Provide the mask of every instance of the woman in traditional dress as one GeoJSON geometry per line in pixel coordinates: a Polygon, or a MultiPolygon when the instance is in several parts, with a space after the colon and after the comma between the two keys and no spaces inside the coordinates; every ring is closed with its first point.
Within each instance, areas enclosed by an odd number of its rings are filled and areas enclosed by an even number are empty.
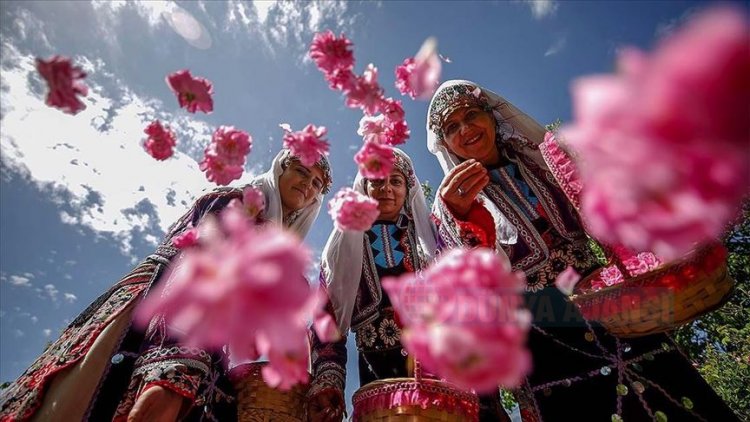
{"type": "MultiPolygon", "coordinates": [[[[178,418],[231,420],[236,418],[231,387],[226,375],[227,358],[220,353],[185,347],[167,337],[163,318],[154,318],[145,333],[132,325],[132,311],[140,300],[159,282],[164,271],[180,252],[173,244],[174,237],[195,226],[206,216],[223,210],[233,198],[242,199],[242,188],[219,188],[199,198],[190,210],[170,228],[165,239],[156,251],[87,308],[65,329],[61,335],[19,378],[3,391],[0,400],[0,421],[50,420],[84,420],[173,421],[178,418]]],[[[267,208],[257,220],[279,224],[304,238],[319,213],[324,193],[330,188],[331,178],[329,164],[324,157],[312,167],[305,166],[285,148],[275,158],[269,171],[255,178],[250,184],[263,191],[267,208]]]]}
{"type": "Polygon", "coordinates": [[[524,421],[585,419],[590,420],[702,420],[735,420],[733,413],[700,376],[668,335],[653,335],[630,339],[620,339],[608,334],[602,327],[584,319],[573,304],[553,286],[556,276],[570,265],[583,276],[592,272],[597,265],[576,211],[555,181],[538,148],[546,131],[535,121],[498,95],[469,81],[454,80],[444,83],[433,96],[427,116],[428,147],[437,157],[445,173],[433,209],[441,243],[447,247],[488,247],[506,253],[516,270],[525,271],[527,279],[527,303],[535,318],[528,342],[533,358],[533,371],[516,394],[524,421]]]}
{"type": "Polygon", "coordinates": [[[436,251],[436,235],[419,181],[409,157],[400,150],[395,150],[396,166],[385,180],[369,180],[358,174],[352,187],[378,201],[379,217],[368,231],[362,232],[334,230],[324,248],[321,267],[321,285],[325,288],[329,298],[327,310],[334,316],[342,338],[337,342],[323,343],[313,334],[312,359],[313,379],[309,393],[311,421],[340,421],[343,413],[347,355],[346,350],[346,335],[350,329],[354,331],[358,352],[360,385],[387,378],[408,377],[407,356],[400,342],[400,330],[390,299],[379,283],[383,277],[421,270],[431,261],[436,251]]]}

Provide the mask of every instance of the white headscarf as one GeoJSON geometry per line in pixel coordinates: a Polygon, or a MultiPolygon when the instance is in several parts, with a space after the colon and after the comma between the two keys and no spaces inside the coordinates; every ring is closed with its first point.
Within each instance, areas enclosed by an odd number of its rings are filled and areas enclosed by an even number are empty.
{"type": "MultiPolygon", "coordinates": [[[[487,106],[494,116],[498,124],[497,133],[505,139],[522,139],[536,145],[544,140],[545,129],[534,120],[499,95],[470,81],[462,80],[451,80],[444,83],[439,87],[431,101],[427,117],[427,139],[428,149],[437,156],[439,162],[445,174],[463,161],[449,150],[439,132],[439,127],[435,127],[434,114],[444,118],[454,110],[470,104],[455,106],[450,101],[459,97],[456,90],[457,86],[468,87],[469,92],[474,91],[474,96],[482,96],[482,102],[486,102],[487,106]]],[[[496,206],[481,191],[479,197],[484,206],[493,217],[496,227],[496,249],[500,251],[500,245],[516,243],[518,234],[516,229],[496,206]]],[[[523,153],[531,155],[534,161],[546,167],[542,158],[538,151],[527,151],[523,153]]],[[[440,198],[437,198],[433,207],[433,211],[441,220],[445,221],[439,205],[440,198]]]]}
{"type": "MultiPolygon", "coordinates": [[[[285,161],[292,156],[288,149],[282,149],[275,157],[269,170],[253,178],[249,184],[258,188],[264,193],[266,201],[266,208],[263,216],[266,220],[273,221],[279,224],[283,224],[283,213],[279,185],[279,178],[284,171],[285,161]]],[[[297,211],[295,216],[288,228],[298,234],[301,239],[305,237],[318,215],[323,202],[324,192],[323,188],[311,204],[301,210],[297,211]]],[[[327,174],[328,179],[330,180],[330,169],[323,169],[327,174]]],[[[323,157],[324,162],[322,166],[328,167],[328,161],[323,157]]]]}
{"type": "MultiPolygon", "coordinates": [[[[329,237],[322,254],[321,270],[327,286],[327,291],[333,306],[336,319],[340,333],[344,334],[349,330],[354,306],[362,275],[363,259],[364,232],[344,231],[334,229],[329,237]]],[[[430,215],[419,180],[415,174],[412,160],[403,152],[394,148],[395,152],[405,161],[411,171],[411,175],[404,175],[412,180],[407,183],[409,187],[404,207],[402,211],[414,226],[417,243],[419,260],[428,263],[434,258],[437,251],[437,233],[431,220],[430,215]]],[[[358,173],[353,184],[353,189],[366,195],[365,177],[358,173]]]]}

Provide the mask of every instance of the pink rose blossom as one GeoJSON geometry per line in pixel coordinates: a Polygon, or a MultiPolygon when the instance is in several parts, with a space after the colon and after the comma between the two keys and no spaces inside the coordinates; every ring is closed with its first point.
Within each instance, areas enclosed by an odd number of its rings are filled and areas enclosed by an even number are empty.
{"type": "Polygon", "coordinates": [[[158,120],[155,120],[147,126],[144,131],[148,136],[147,140],[144,143],[144,148],[151,156],[157,160],[165,160],[173,155],[173,149],[176,144],[175,136],[172,130],[167,127],[162,126],[158,120]]]}
{"type": "Polygon", "coordinates": [[[389,146],[372,142],[365,142],[363,146],[353,158],[358,165],[359,171],[365,178],[372,179],[384,179],[389,175],[395,163],[395,157],[393,149],[389,146]]]}
{"type": "Polygon", "coordinates": [[[350,188],[342,188],[329,202],[328,209],[331,216],[337,229],[344,231],[368,231],[379,215],[378,204],[376,200],[358,192],[350,188]]]}
{"type": "Polygon", "coordinates": [[[325,75],[325,78],[329,84],[329,87],[334,90],[342,91],[346,94],[356,88],[357,80],[358,82],[357,75],[353,73],[350,69],[337,69],[332,72],[325,75]]]}
{"type": "Polygon", "coordinates": [[[334,319],[329,313],[322,313],[316,317],[313,322],[313,327],[317,335],[322,342],[333,342],[338,341],[341,337],[334,319]]]}
{"type": "Polygon", "coordinates": [[[193,246],[198,244],[199,232],[197,228],[192,227],[173,237],[172,243],[175,248],[181,249],[185,249],[193,246]]]}
{"type": "Polygon", "coordinates": [[[390,122],[386,129],[384,133],[384,143],[393,146],[401,144],[405,142],[410,136],[410,131],[407,124],[405,120],[396,121],[390,122]]]}
{"type": "Polygon", "coordinates": [[[441,73],[441,62],[437,52],[437,44],[435,38],[428,38],[424,43],[420,50],[414,58],[408,58],[399,66],[395,69],[396,81],[396,87],[402,95],[408,95],[413,99],[417,98],[423,100],[429,100],[438,87],[441,73]]]}
{"type": "Polygon", "coordinates": [[[620,75],[584,77],[573,85],[575,124],[562,130],[566,140],[579,153],[583,186],[581,201],[582,212],[592,233],[609,244],[622,244],[634,250],[649,250],[668,260],[684,255],[699,243],[719,236],[727,223],[737,214],[741,200],[750,185],[750,121],[747,117],[750,95],[750,57],[747,46],[747,34],[750,29],[743,12],[730,8],[720,7],[703,13],[660,43],[652,55],[626,49],[620,56],[620,75]]]}
{"type": "Polygon", "coordinates": [[[177,97],[180,107],[184,108],[191,113],[195,113],[197,109],[207,114],[213,112],[213,98],[212,100],[213,88],[211,82],[204,78],[192,76],[189,70],[182,70],[169,74],[166,79],[168,85],[177,97]]]}
{"type": "Polygon", "coordinates": [[[581,277],[575,270],[573,267],[568,266],[567,268],[556,277],[555,284],[558,289],[566,295],[568,296],[572,295],[576,284],[577,284],[581,277]]]}
{"type": "Polygon", "coordinates": [[[264,193],[258,188],[251,186],[246,186],[243,190],[242,208],[250,218],[256,218],[264,212],[266,206],[264,193]]]}
{"type": "Polygon", "coordinates": [[[443,255],[421,275],[408,273],[398,278],[385,278],[383,284],[403,324],[401,340],[407,350],[422,363],[426,371],[433,373],[467,390],[473,389],[480,393],[496,391],[498,385],[509,388],[518,386],[531,368],[531,360],[525,344],[531,320],[529,312],[522,308],[525,279],[522,273],[513,273],[509,261],[488,249],[454,249],[443,255]]]}
{"type": "Polygon", "coordinates": [[[384,143],[385,133],[387,126],[387,122],[385,116],[381,114],[374,116],[370,116],[364,115],[361,119],[359,123],[358,135],[362,136],[364,141],[367,142],[384,143]]]}
{"type": "Polygon", "coordinates": [[[53,56],[48,60],[36,59],[36,67],[39,73],[47,83],[49,90],[46,99],[46,105],[58,108],[64,112],[74,115],[86,107],[84,103],[78,98],[78,95],[86,96],[88,92],[88,88],[81,80],[87,76],[80,67],[72,65],[70,59],[62,56],[53,56]]]}
{"type": "Polygon", "coordinates": [[[306,166],[311,166],[318,162],[324,155],[328,156],[329,144],[324,138],[327,134],[327,130],[324,126],[317,127],[309,123],[303,130],[295,132],[288,132],[283,136],[284,147],[289,149],[293,155],[299,158],[301,163],[306,166]]]}
{"type": "Polygon", "coordinates": [[[217,350],[227,345],[237,360],[257,359],[262,354],[269,359],[269,369],[263,371],[264,379],[272,386],[288,388],[295,383],[307,381],[308,354],[307,323],[319,300],[302,275],[310,263],[310,253],[297,237],[271,225],[256,227],[239,208],[229,207],[217,219],[207,219],[200,223],[199,229],[213,234],[202,239],[202,247],[185,250],[175,261],[163,280],[136,311],[136,322],[143,327],[156,315],[164,316],[170,334],[175,336],[187,345],[217,350]],[[212,225],[218,228],[203,228],[212,225]]]}
{"type": "Polygon", "coordinates": [[[642,252],[628,259],[623,262],[624,266],[631,276],[635,276],[643,274],[653,270],[661,265],[661,261],[651,252],[642,252]]]}
{"type": "Polygon", "coordinates": [[[231,126],[220,126],[214,133],[212,137],[212,143],[209,148],[212,155],[215,155],[228,165],[235,165],[244,166],[246,160],[246,156],[250,153],[252,145],[252,139],[247,132],[236,129],[231,126]]]}
{"type": "Polygon", "coordinates": [[[206,154],[201,162],[199,167],[201,171],[205,172],[208,180],[217,184],[218,185],[227,185],[234,180],[238,179],[242,176],[243,170],[243,166],[239,165],[234,165],[228,164],[219,157],[211,154],[206,154]]]}
{"type": "Polygon", "coordinates": [[[617,267],[613,265],[602,269],[599,275],[600,280],[607,286],[610,286],[621,283],[624,281],[623,275],[617,267]]]}
{"type": "Polygon", "coordinates": [[[381,104],[381,111],[386,118],[390,122],[394,122],[401,121],[405,119],[405,113],[401,101],[389,97],[383,100],[381,104]]]}
{"type": "Polygon", "coordinates": [[[346,105],[351,108],[359,108],[367,115],[374,115],[379,112],[383,101],[383,91],[377,81],[377,69],[373,64],[369,64],[363,75],[357,78],[356,82],[351,90],[345,92],[346,96],[346,105]]]}
{"type": "Polygon", "coordinates": [[[337,70],[351,70],[354,65],[354,60],[353,51],[351,50],[352,42],[342,33],[338,39],[332,31],[329,30],[325,32],[316,33],[309,50],[309,56],[316,64],[319,69],[327,75],[337,70]]]}

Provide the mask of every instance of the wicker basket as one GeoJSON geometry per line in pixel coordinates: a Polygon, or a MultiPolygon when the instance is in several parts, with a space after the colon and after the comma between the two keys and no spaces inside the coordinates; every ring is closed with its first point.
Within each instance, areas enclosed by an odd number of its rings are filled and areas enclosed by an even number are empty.
{"type": "Polygon", "coordinates": [[[681,259],[661,266],[647,273],[628,279],[621,283],[594,291],[590,290],[591,282],[599,276],[598,271],[578,283],[575,296],[570,297],[587,319],[598,321],[613,334],[622,337],[636,337],[671,330],[721,306],[730,296],[734,287],[734,281],[727,273],[726,259],[727,251],[721,244],[713,244],[701,248],[681,259]]]}
{"type": "Polygon", "coordinates": [[[238,422],[301,422],[305,420],[305,404],[308,385],[298,384],[288,391],[282,391],[268,386],[263,380],[261,371],[266,362],[244,364],[234,368],[229,373],[237,395],[238,422]]]}
{"type": "Polygon", "coordinates": [[[421,364],[409,358],[409,373],[415,376],[414,378],[394,378],[375,381],[368,384],[356,391],[352,398],[354,422],[470,422],[478,421],[479,404],[477,395],[460,389],[446,381],[423,378],[421,364]]]}

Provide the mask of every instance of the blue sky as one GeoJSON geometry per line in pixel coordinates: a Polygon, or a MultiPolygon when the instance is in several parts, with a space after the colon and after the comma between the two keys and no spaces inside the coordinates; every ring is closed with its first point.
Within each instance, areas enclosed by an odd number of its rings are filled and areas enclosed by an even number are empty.
{"type": "MultiPolygon", "coordinates": [[[[352,158],[362,141],[356,133],[361,112],[344,107],[342,98],[328,88],[322,76],[305,55],[314,32],[328,28],[345,33],[354,41],[357,73],[372,61],[380,70],[379,79],[388,96],[400,97],[394,86],[393,68],[415,53],[428,35],[438,38],[440,52],[453,62],[444,64],[442,79],[469,78],[499,93],[544,124],[571,115],[569,82],[580,75],[612,71],[616,49],[627,44],[645,48],[706,4],[701,2],[559,2],[555,1],[469,2],[408,2],[350,3],[326,1],[300,4],[260,2],[27,2],[3,2],[0,12],[1,71],[0,140],[0,381],[15,379],[74,316],[154,248],[166,229],[204,189],[210,188],[197,164],[214,128],[225,123],[249,131],[255,140],[246,168],[249,175],[263,170],[281,145],[279,123],[287,122],[298,129],[309,123],[328,126],[335,190],[351,183],[356,170],[352,158]],[[74,117],[43,105],[45,88],[33,68],[34,57],[70,56],[89,73],[87,109],[74,117]],[[214,82],[215,113],[191,115],[180,109],[164,81],[165,74],[185,68],[214,82]],[[142,150],[143,128],[155,116],[168,122],[178,134],[177,154],[167,162],[156,162],[142,150]],[[181,9],[193,16],[206,31],[191,44],[174,30],[168,18],[181,9]]],[[[424,121],[428,103],[403,99],[412,136],[404,148],[413,158],[420,178],[436,186],[442,176],[438,163],[427,150],[424,121]]],[[[317,257],[333,225],[323,212],[307,241],[317,257]]],[[[355,384],[356,359],[350,355],[350,388],[355,384]]]]}

